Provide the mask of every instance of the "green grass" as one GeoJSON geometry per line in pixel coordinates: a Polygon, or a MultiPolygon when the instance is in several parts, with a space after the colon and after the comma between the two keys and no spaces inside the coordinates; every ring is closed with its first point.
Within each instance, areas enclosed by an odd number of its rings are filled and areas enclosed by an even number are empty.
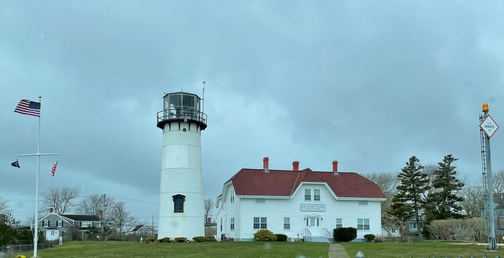
{"type": "MultiPolygon", "coordinates": [[[[342,244],[350,258],[355,256],[358,251],[362,251],[366,257],[377,258],[413,257],[457,257],[460,255],[463,257],[471,257],[472,254],[476,257],[482,257],[486,254],[489,257],[496,257],[496,255],[504,256],[504,250],[486,250],[489,244],[481,244],[457,242],[426,242],[404,243],[342,243],[342,244]]],[[[504,249],[504,246],[499,247],[504,249]]]]}
{"type": "MultiPolygon", "coordinates": [[[[217,257],[244,258],[249,257],[258,258],[317,257],[328,258],[329,243],[317,243],[297,242],[293,243],[281,242],[219,242],[197,243],[165,243],[147,244],[136,242],[109,242],[68,242],[61,246],[39,251],[38,255],[42,258],[58,258],[62,257],[71,258],[118,257],[124,258],[133,257],[164,257],[177,258],[182,257],[186,258],[217,257]]],[[[367,258],[386,258],[411,257],[415,258],[426,257],[456,257],[460,255],[464,257],[489,255],[488,257],[504,256],[504,245],[502,250],[486,250],[488,244],[480,244],[444,241],[439,242],[391,243],[341,243],[350,258],[355,257],[356,251],[362,251],[367,258]]],[[[26,257],[31,257],[34,253],[25,253],[26,257]]]]}
{"type": "MultiPolygon", "coordinates": [[[[62,246],[38,251],[38,256],[42,258],[70,258],[119,257],[123,258],[134,257],[144,257],[148,258],[153,257],[179,258],[224,257],[242,258],[251,257],[257,258],[308,257],[321,257],[328,258],[329,243],[314,243],[296,242],[292,243],[284,242],[215,242],[193,243],[164,243],[146,244],[138,242],[108,242],[67,242],[62,246]]],[[[33,256],[33,252],[23,254],[29,257],[33,256]]]]}

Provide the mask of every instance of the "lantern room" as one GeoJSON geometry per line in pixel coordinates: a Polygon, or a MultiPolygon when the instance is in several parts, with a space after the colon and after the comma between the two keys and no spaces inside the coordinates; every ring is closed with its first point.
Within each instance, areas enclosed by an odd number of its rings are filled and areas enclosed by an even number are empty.
{"type": "Polygon", "coordinates": [[[195,94],[183,92],[177,92],[175,93],[169,93],[164,96],[163,106],[163,110],[157,113],[157,126],[162,129],[166,123],[174,122],[178,122],[197,123],[203,131],[207,126],[206,115],[201,111],[202,99],[195,94]]]}

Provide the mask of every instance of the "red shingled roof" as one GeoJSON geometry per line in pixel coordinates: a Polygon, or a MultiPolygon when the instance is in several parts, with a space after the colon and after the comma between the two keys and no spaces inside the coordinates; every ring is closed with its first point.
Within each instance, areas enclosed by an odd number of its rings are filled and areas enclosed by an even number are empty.
{"type": "Polygon", "coordinates": [[[316,172],[306,169],[300,171],[284,170],[270,170],[266,172],[262,169],[242,169],[232,177],[227,182],[231,181],[237,195],[277,196],[290,196],[302,182],[326,182],[335,194],[339,197],[383,198],[386,197],[381,190],[375,183],[356,173],[352,172],[339,172],[335,175],[334,172],[316,172]]]}

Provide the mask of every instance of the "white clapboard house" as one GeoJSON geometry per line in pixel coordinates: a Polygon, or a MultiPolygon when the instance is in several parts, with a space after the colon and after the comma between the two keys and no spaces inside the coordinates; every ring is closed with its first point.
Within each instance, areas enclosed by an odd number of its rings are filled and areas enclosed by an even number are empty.
{"type": "Polygon", "coordinates": [[[44,233],[46,240],[50,241],[57,240],[66,232],[77,231],[81,235],[87,234],[91,228],[101,229],[101,221],[99,215],[79,215],[59,214],[50,209],[50,213],[46,215],[39,219],[38,224],[38,229],[44,233]]]}
{"type": "Polygon", "coordinates": [[[333,228],[344,227],[353,227],[358,229],[356,241],[363,240],[366,234],[381,235],[381,202],[386,199],[385,195],[375,183],[354,172],[338,172],[338,162],[334,160],[332,171],[326,172],[313,171],[308,168],[299,171],[299,162],[293,161],[292,170],[281,170],[269,169],[269,159],[265,156],[262,169],[242,169],[228,180],[224,184],[221,195],[217,198],[217,238],[221,240],[231,238],[235,241],[252,241],[254,233],[261,229],[267,229],[276,234],[286,234],[290,240],[301,239],[305,241],[326,241],[333,238],[333,228]]]}

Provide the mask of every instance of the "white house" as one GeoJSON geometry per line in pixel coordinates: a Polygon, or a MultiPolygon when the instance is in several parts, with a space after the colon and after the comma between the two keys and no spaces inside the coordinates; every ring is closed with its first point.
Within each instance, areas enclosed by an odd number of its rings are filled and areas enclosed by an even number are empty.
{"type": "Polygon", "coordinates": [[[267,229],[276,234],[284,234],[291,238],[303,238],[307,241],[317,238],[332,238],[334,228],[345,227],[357,227],[357,239],[363,239],[364,235],[369,234],[379,235],[381,231],[381,202],[387,198],[376,184],[355,172],[337,172],[337,161],[333,161],[333,170],[329,172],[323,172],[313,171],[308,168],[299,171],[299,162],[294,160],[292,170],[277,170],[269,169],[269,160],[266,156],[263,161],[263,169],[242,169],[228,180],[224,185],[221,195],[217,199],[217,235],[219,239],[225,238],[232,238],[236,241],[248,241],[253,240],[253,234],[261,229],[267,229]]]}
{"type": "Polygon", "coordinates": [[[45,238],[50,241],[54,240],[58,240],[60,236],[64,233],[74,229],[80,232],[84,233],[88,232],[91,227],[101,228],[100,216],[96,215],[65,215],[56,213],[51,209],[49,214],[46,215],[39,219],[38,224],[39,222],[38,229],[44,232],[45,238]]]}

